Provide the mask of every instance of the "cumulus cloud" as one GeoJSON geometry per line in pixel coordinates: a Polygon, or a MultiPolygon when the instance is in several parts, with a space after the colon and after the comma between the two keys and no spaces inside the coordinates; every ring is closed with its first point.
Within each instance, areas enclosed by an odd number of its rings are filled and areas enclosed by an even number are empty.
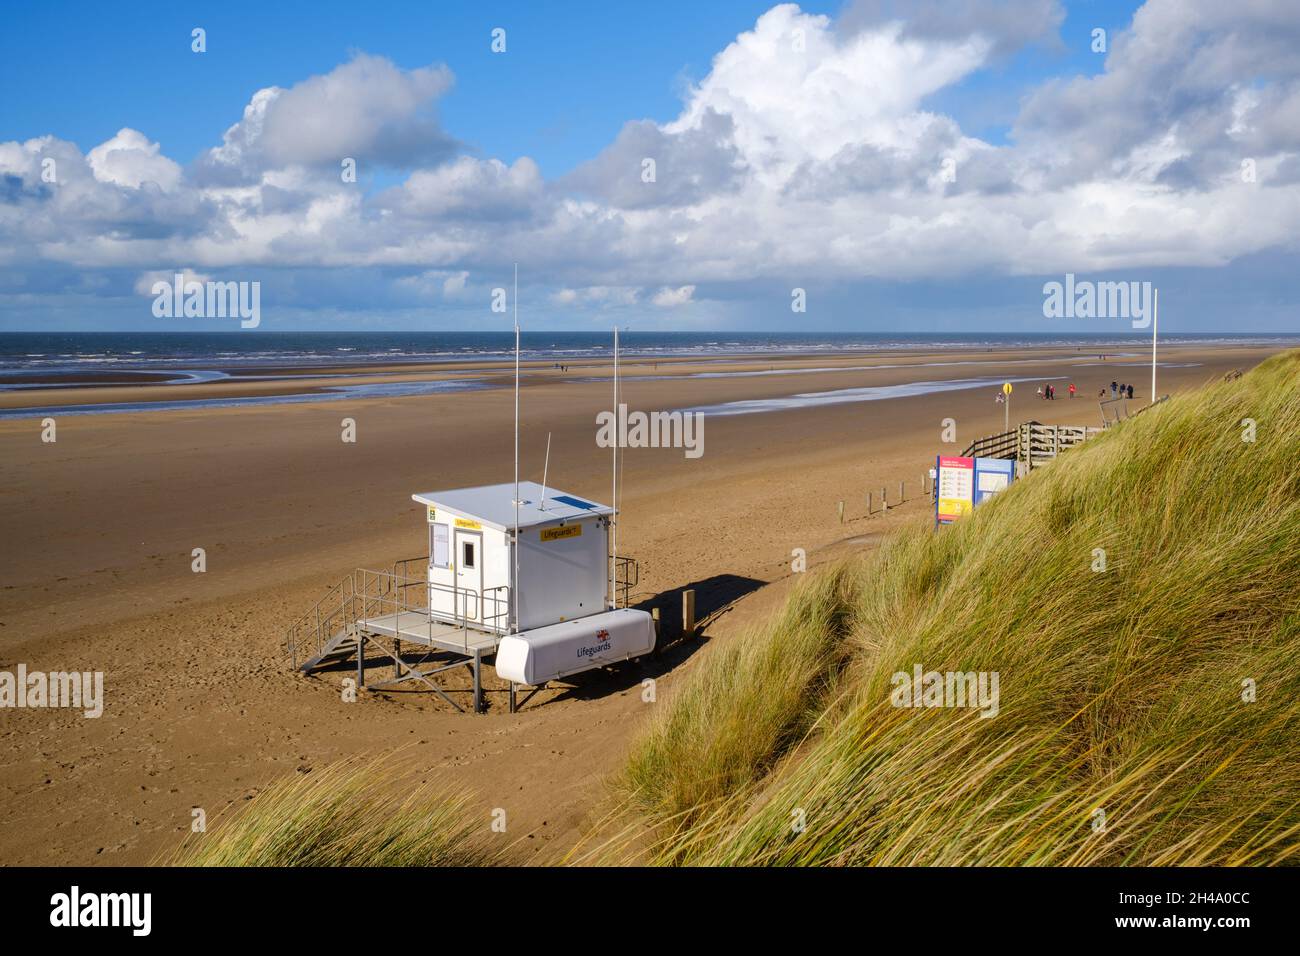
{"type": "Polygon", "coordinates": [[[242,119],[224,133],[222,145],[209,151],[200,162],[200,170],[218,180],[251,177],[261,170],[300,166],[338,165],[347,157],[359,164],[407,168],[451,157],[458,144],[440,128],[433,105],[453,84],[450,69],[439,65],[404,71],[384,57],[360,54],[325,75],[314,76],[287,89],[271,87],[257,91],[245,108],[242,119]]]}
{"type": "Polygon", "coordinates": [[[543,180],[536,163],[525,156],[508,166],[496,159],[484,160],[463,156],[440,167],[416,171],[401,185],[381,196],[377,203],[380,209],[397,217],[432,220],[455,219],[509,220],[528,216],[536,203],[542,198],[543,180]]]}
{"type": "Polygon", "coordinates": [[[653,304],[662,308],[674,308],[682,306],[690,302],[695,294],[696,285],[686,285],[678,288],[664,288],[655,293],[652,299],[653,304]]]}
{"type": "Polygon", "coordinates": [[[596,158],[581,166],[569,177],[567,185],[581,193],[595,197],[613,206],[626,209],[690,205],[712,197],[733,192],[743,175],[742,164],[733,140],[734,124],[731,118],[706,108],[698,124],[671,133],[652,122],[644,120],[627,122],[614,142],[596,158]]]}
{"type": "Polygon", "coordinates": [[[1054,80],[1029,96],[1013,135],[1052,169],[1049,184],[1061,186],[1095,177],[1165,183],[1179,189],[1211,188],[1237,176],[1242,158],[1253,157],[1270,167],[1300,149],[1300,11],[1294,4],[1253,2],[1225,6],[1212,0],[1151,0],[1136,12],[1131,28],[1112,36],[1105,71],[1096,76],[1054,80]]]}
{"type": "Polygon", "coordinates": [[[180,183],[183,174],[179,165],[160,153],[160,144],[148,140],[144,134],[129,128],[122,128],[114,137],[92,149],[85,158],[97,181],[138,189],[149,183],[164,191],[174,190],[180,183]]]}
{"type": "Polygon", "coordinates": [[[950,40],[978,36],[987,42],[995,55],[1004,56],[1030,43],[1055,41],[1066,12],[1058,0],[853,0],[840,19],[841,27],[848,32],[874,28],[892,22],[901,24],[906,35],[920,39],[950,40]]]}

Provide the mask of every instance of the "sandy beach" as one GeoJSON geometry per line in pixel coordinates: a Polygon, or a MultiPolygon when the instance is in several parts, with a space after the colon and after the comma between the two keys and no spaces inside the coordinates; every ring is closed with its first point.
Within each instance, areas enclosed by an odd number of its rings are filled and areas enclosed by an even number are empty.
{"type": "MultiPolygon", "coordinates": [[[[814,565],[928,512],[920,481],[938,453],[959,454],[970,440],[1003,430],[994,384],[943,390],[942,382],[1015,380],[1010,421],[1100,425],[1096,393],[1113,379],[1135,383],[1134,409],[1147,402],[1151,370],[1141,357],[1109,359],[1063,348],[1006,352],[889,353],[627,362],[622,398],[633,409],[666,410],[852,389],[934,383],[917,395],[744,414],[706,414],[704,455],[689,460],[680,449],[630,449],[621,480],[619,550],[640,560],[639,600],[693,586],[710,621],[702,641],[683,643],[651,661],[584,675],[535,695],[520,714],[507,714],[501,684],[491,680],[487,715],[458,714],[432,694],[363,694],[355,705],[340,700],[338,671],[307,679],[291,672],[280,651],[285,629],[345,573],[425,554],[425,524],[411,493],[506,481],[511,477],[513,396],[504,363],[314,369],[309,388],[475,378],[483,388],[459,392],[57,417],[57,442],[41,442],[41,418],[0,419],[1,668],[103,670],[106,708],[98,720],[60,709],[0,711],[0,862],[7,864],[142,864],[177,846],[198,807],[212,819],[276,779],[338,758],[396,750],[427,779],[474,791],[485,812],[503,806],[522,859],[554,859],[572,846],[605,796],[604,782],[645,713],[640,681],[653,675],[662,701],[704,641],[733,639],[770,607],[790,579],[790,550],[803,547],[814,565]],[[886,514],[866,515],[865,495],[885,487],[893,504],[901,480],[909,499],[886,514]],[[1057,401],[1035,399],[1036,383],[1054,382],[1057,401]],[[206,550],[206,572],[191,571],[192,549],[206,550]],[[940,442],[945,418],[956,420],[956,442],[940,442]],[[345,417],[356,422],[356,443],[339,438],[345,417]]],[[[562,371],[545,362],[524,368],[521,447],[524,477],[539,481],[550,434],[550,485],[604,502],[610,499],[610,452],[595,445],[595,415],[611,405],[608,364],[583,360],[562,371]]],[[[302,394],[303,382],[220,380],[178,385],[112,382],[0,393],[0,408],[302,394]]],[[[1176,392],[1252,367],[1276,349],[1251,346],[1175,346],[1161,349],[1160,392],[1176,392]]]]}

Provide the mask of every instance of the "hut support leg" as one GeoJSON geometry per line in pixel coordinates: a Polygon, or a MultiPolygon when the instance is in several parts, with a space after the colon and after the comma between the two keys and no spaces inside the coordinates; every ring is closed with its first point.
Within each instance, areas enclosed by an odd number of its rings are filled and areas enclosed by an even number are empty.
{"type": "Polygon", "coordinates": [[[509,712],[512,714],[516,712],[516,683],[511,680],[509,690],[509,712]]]}
{"type": "Polygon", "coordinates": [[[478,714],[482,712],[481,671],[481,654],[476,650],[473,659],[473,705],[474,713],[478,714]]]}

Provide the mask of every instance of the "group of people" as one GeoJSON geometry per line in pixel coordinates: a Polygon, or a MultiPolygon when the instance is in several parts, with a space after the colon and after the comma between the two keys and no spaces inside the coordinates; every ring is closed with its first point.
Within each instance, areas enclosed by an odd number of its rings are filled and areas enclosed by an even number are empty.
{"type": "MultiPolygon", "coordinates": [[[[1112,381],[1109,387],[1111,398],[1134,399],[1134,385],[1112,381]]],[[[1047,383],[1038,387],[1036,391],[1038,398],[1046,400],[1054,400],[1056,396],[1054,384],[1047,383]]],[[[1076,394],[1076,386],[1072,381],[1068,386],[1068,393],[1070,398],[1074,398],[1076,394]]],[[[1002,404],[1005,400],[1003,394],[1000,390],[995,396],[995,403],[1002,404]]],[[[1099,399],[1105,399],[1107,390],[1104,385],[1099,391],[1098,395],[1099,399]]]]}
{"type": "MultiPolygon", "coordinates": [[[[1055,400],[1055,386],[1049,383],[1041,386],[1037,389],[1037,397],[1047,400],[1055,400]]],[[[1076,391],[1076,386],[1071,382],[1068,386],[1068,393],[1071,398],[1075,397],[1076,391]]]]}

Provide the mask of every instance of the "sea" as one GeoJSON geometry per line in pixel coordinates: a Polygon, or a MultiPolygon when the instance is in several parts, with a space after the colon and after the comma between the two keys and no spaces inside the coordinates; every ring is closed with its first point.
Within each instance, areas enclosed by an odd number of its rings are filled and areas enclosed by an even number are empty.
{"type": "MultiPolygon", "coordinates": [[[[156,333],[134,332],[0,333],[0,374],[17,375],[54,372],[192,370],[249,370],[265,368],[495,360],[513,357],[514,335],[511,331],[471,332],[257,332],[219,333],[156,333]]],[[[620,332],[620,350],[626,357],[724,357],[753,353],[785,355],[1034,348],[1069,348],[1101,352],[1150,350],[1149,335],[985,333],[812,333],[653,331],[620,332]]],[[[612,355],[612,336],[609,331],[529,332],[521,333],[521,357],[525,360],[575,361],[612,355]]],[[[1208,333],[1161,336],[1161,344],[1242,345],[1295,345],[1300,336],[1208,333]]]]}
{"type": "MultiPolygon", "coordinates": [[[[503,383],[468,365],[463,371],[447,370],[448,364],[507,360],[514,356],[514,332],[111,333],[0,333],[0,391],[30,391],[35,401],[0,410],[0,419],[178,410],[420,395],[499,388],[503,383]],[[212,382],[235,377],[243,381],[291,379],[303,388],[277,394],[185,398],[160,392],[143,401],[59,404],[59,387],[146,383],[161,386],[212,382]],[[439,365],[438,375],[427,380],[387,381],[382,370],[387,364],[439,365]],[[333,377],[330,367],[359,367],[353,384],[316,386],[312,379],[333,377]]],[[[689,358],[696,363],[718,362],[718,370],[691,372],[690,377],[777,375],[817,369],[734,370],[725,367],[730,359],[740,355],[803,356],[858,354],[947,353],[942,361],[919,362],[917,372],[937,366],[1007,365],[1007,359],[982,358],[980,352],[1027,349],[1070,349],[1078,352],[1078,364],[1106,364],[1111,368],[1143,364],[1151,346],[1147,335],[1037,335],[1017,333],[791,333],[643,332],[620,333],[620,354],[627,359],[689,358]]],[[[590,362],[612,357],[611,332],[522,332],[520,358],[562,366],[579,361],[577,381],[604,381],[610,373],[590,362]]],[[[971,378],[945,382],[919,381],[902,385],[841,390],[696,409],[728,415],[832,403],[871,401],[939,390],[993,387],[1003,379],[971,378]]],[[[1183,334],[1161,338],[1162,344],[1300,346],[1300,336],[1233,334],[1183,334]]],[[[838,367],[840,372],[881,367],[866,364],[838,367]]]]}

